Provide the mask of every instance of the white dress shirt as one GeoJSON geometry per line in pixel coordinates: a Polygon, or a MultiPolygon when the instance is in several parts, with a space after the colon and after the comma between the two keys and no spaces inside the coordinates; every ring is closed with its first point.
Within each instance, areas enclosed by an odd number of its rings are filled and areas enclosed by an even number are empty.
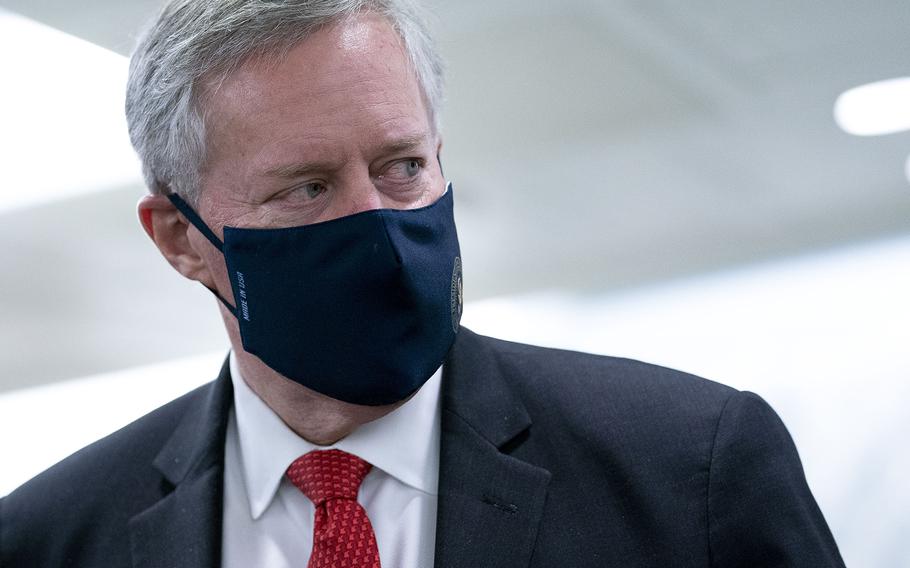
{"type": "Polygon", "coordinates": [[[361,485],[357,501],[365,508],[375,532],[382,568],[432,567],[435,545],[440,429],[439,402],[441,367],[410,401],[386,416],[362,426],[332,446],[316,446],[297,435],[244,383],[233,352],[230,356],[230,367],[234,390],[234,406],[230,413],[226,439],[223,517],[222,566],[226,568],[301,568],[306,566],[312,549],[314,504],[285,477],[286,468],[296,459],[311,450],[336,448],[358,456],[374,466],[361,485]]]}

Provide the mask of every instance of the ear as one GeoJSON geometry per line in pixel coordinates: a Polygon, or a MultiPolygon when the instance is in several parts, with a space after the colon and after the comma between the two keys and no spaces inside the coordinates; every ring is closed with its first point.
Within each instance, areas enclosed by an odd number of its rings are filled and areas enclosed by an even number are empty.
{"type": "Polygon", "coordinates": [[[146,232],[172,267],[187,278],[198,281],[211,288],[214,284],[214,280],[204,259],[195,248],[189,236],[190,225],[165,195],[146,195],[138,202],[137,209],[140,222],[146,232]]]}

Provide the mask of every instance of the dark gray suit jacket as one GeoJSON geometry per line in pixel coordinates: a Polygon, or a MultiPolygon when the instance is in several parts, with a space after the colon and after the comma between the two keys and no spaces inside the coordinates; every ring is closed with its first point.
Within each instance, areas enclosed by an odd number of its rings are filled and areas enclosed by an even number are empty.
{"type": "MultiPolygon", "coordinates": [[[[844,566],[832,536],[808,488],[793,442],[775,412],[757,396],[678,372],[633,361],[528,346],[482,337],[462,328],[447,361],[443,380],[441,453],[436,555],[436,566],[445,567],[822,567],[844,566]]],[[[0,566],[5,567],[207,567],[219,565],[225,428],[233,394],[227,365],[217,380],[174,401],[51,468],[0,501],[0,566]]]]}

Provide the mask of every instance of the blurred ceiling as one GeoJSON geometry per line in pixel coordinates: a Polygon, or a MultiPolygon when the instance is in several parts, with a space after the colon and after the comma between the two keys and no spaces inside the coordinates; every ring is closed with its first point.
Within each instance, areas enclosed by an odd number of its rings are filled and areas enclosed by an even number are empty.
{"type": "MultiPolygon", "coordinates": [[[[449,66],[444,159],[447,174],[455,182],[468,300],[539,289],[566,289],[586,293],[601,292],[898,233],[910,233],[910,188],[903,172],[910,145],[909,133],[876,138],[854,138],[839,131],[832,120],[833,101],[847,88],[875,80],[908,75],[910,4],[902,0],[802,0],[798,2],[742,2],[649,0],[524,0],[435,2],[438,41],[449,66]]],[[[4,270],[0,390],[53,381],[216,349],[226,344],[213,301],[201,287],[181,280],[158,256],[135,221],[134,206],[142,188],[124,188],[0,215],[0,257],[4,270]]],[[[147,0],[0,0],[2,6],[124,54],[159,2],[147,0]]]]}

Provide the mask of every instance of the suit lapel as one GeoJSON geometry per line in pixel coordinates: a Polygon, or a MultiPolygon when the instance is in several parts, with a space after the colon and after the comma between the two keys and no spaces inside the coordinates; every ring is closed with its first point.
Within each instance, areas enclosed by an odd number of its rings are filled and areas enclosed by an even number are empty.
{"type": "Polygon", "coordinates": [[[129,523],[134,568],[168,567],[177,568],[196,568],[220,565],[222,518],[224,442],[228,414],[232,401],[232,390],[227,361],[218,379],[212,384],[201,408],[190,408],[153,463],[163,476],[162,485],[174,488],[154,505],[132,518],[129,523]]]}
{"type": "Polygon", "coordinates": [[[508,449],[521,441],[528,433],[531,421],[522,403],[510,390],[493,354],[480,337],[462,327],[444,368],[439,493],[436,541],[436,567],[481,566],[488,568],[512,568],[527,567],[530,561],[551,475],[548,471],[508,455],[508,449]]]}

